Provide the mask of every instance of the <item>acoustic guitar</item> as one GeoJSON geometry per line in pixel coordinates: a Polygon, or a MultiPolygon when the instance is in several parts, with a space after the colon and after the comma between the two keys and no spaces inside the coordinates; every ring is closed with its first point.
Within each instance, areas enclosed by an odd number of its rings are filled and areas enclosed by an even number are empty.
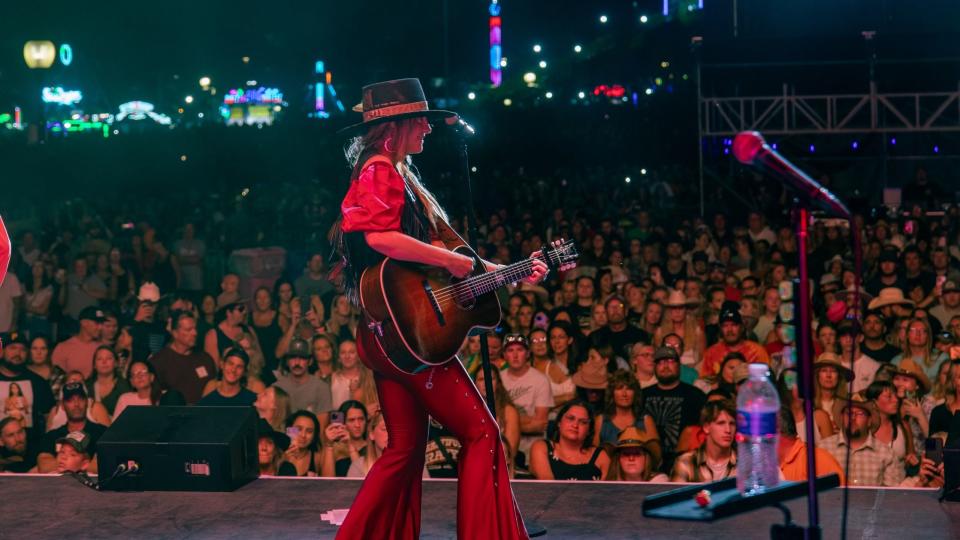
{"type": "MultiPolygon", "coordinates": [[[[499,323],[501,315],[500,303],[495,290],[528,277],[532,274],[533,257],[490,272],[483,272],[484,265],[478,255],[463,243],[452,251],[475,258],[477,271],[465,279],[456,279],[443,269],[386,258],[380,263],[365,270],[361,276],[359,289],[360,303],[366,315],[366,321],[391,361],[401,371],[415,373],[423,369],[445,363],[456,355],[470,331],[476,328],[491,329],[499,323]]],[[[540,250],[536,257],[544,261],[551,270],[563,271],[574,267],[579,256],[572,240],[559,240],[540,250]]]]}

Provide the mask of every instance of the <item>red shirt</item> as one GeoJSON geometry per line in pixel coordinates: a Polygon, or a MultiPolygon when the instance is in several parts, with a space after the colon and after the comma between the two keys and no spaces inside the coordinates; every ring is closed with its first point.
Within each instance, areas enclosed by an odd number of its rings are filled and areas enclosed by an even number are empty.
{"type": "Polygon", "coordinates": [[[3,222],[2,217],[0,217],[0,284],[4,281],[11,255],[11,243],[7,232],[3,222]]]}
{"type": "Polygon", "coordinates": [[[401,231],[401,216],[405,201],[405,182],[395,168],[382,161],[374,161],[364,168],[357,179],[353,181],[341,205],[342,219],[341,227],[343,232],[372,231],[401,231]]]}
{"type": "Polygon", "coordinates": [[[701,377],[710,377],[714,376],[718,373],[724,357],[731,352],[739,352],[745,357],[748,363],[763,363],[769,365],[770,360],[766,350],[759,344],[753,341],[745,340],[735,347],[728,346],[725,342],[721,341],[709,347],[704,354],[704,359],[701,366],[700,373],[701,377]]]}

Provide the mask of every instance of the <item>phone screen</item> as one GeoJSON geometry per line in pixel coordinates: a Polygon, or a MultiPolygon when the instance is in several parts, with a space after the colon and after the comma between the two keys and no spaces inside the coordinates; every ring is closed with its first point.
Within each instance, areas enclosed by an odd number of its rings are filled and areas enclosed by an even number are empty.
{"type": "Polygon", "coordinates": [[[344,417],[344,413],[340,411],[332,411],[330,414],[330,420],[331,424],[345,424],[344,417]]]}
{"type": "Polygon", "coordinates": [[[925,458],[932,460],[937,466],[943,462],[943,443],[941,439],[937,437],[932,437],[925,440],[925,458]]]}

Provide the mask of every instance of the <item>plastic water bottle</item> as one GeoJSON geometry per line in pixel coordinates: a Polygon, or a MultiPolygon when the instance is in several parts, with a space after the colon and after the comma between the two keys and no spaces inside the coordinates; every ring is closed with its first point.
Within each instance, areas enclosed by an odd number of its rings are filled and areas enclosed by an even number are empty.
{"type": "Polygon", "coordinates": [[[775,388],[768,378],[769,370],[768,366],[763,364],[749,364],[749,378],[739,389],[737,401],[737,488],[742,495],[756,494],[776,485],[779,480],[779,466],[777,453],[778,439],[777,421],[780,405],[779,397],[775,388]]]}

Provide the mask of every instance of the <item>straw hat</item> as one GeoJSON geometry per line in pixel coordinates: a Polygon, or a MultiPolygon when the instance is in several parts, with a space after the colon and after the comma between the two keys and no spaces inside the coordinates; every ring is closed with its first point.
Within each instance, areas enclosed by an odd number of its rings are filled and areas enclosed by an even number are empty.
{"type": "Polygon", "coordinates": [[[530,292],[536,295],[542,303],[546,303],[549,298],[549,293],[544,287],[524,281],[520,283],[517,292],[523,293],[526,292],[530,292]]]}
{"type": "Polygon", "coordinates": [[[627,448],[641,448],[646,451],[652,462],[651,470],[657,470],[660,466],[662,454],[661,444],[659,438],[645,431],[640,430],[634,426],[630,426],[620,432],[615,449],[617,451],[627,448]]]}
{"type": "Polygon", "coordinates": [[[814,363],[814,369],[817,370],[824,367],[830,366],[836,368],[839,373],[846,378],[847,382],[853,378],[853,372],[841,362],[840,358],[834,353],[828,352],[824,352],[817,357],[814,363]]]}
{"type": "Polygon", "coordinates": [[[880,290],[879,295],[868,304],[868,309],[871,310],[879,309],[886,306],[893,305],[906,305],[912,307],[915,305],[913,301],[905,298],[902,290],[895,287],[888,287],[880,290]]]}
{"type": "Polygon", "coordinates": [[[921,394],[925,394],[929,392],[931,388],[931,383],[928,377],[920,366],[916,362],[908,358],[904,358],[892,373],[892,375],[900,375],[914,378],[917,382],[921,394]]]}
{"type": "Polygon", "coordinates": [[[683,292],[675,289],[671,289],[667,299],[664,304],[664,307],[670,308],[671,307],[687,307],[692,303],[687,298],[683,292]]]}

